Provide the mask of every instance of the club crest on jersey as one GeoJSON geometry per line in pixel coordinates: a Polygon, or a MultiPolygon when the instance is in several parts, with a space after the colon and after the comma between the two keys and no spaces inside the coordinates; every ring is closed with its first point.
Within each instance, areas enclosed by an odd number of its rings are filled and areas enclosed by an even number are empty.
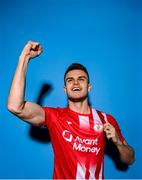
{"type": "Polygon", "coordinates": [[[64,130],[62,134],[63,137],[66,141],[71,142],[73,137],[71,133],[67,130],[64,130]]]}
{"type": "Polygon", "coordinates": [[[94,124],[94,130],[98,132],[102,132],[103,130],[103,123],[102,125],[99,121],[95,121],[94,124]]]}

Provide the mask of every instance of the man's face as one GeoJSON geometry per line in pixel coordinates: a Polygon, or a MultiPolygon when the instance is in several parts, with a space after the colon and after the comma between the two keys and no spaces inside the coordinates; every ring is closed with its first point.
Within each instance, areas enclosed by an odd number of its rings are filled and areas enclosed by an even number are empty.
{"type": "Polygon", "coordinates": [[[65,83],[64,90],[67,95],[69,100],[76,102],[78,102],[83,100],[87,98],[88,94],[88,93],[91,89],[91,85],[89,84],[88,83],[88,78],[86,73],[82,70],[72,70],[68,72],[65,77],[65,83]]]}

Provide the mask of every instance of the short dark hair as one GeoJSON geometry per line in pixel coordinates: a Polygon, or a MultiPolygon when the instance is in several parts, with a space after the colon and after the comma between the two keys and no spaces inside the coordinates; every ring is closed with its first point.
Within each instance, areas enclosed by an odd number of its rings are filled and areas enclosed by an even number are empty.
{"type": "Polygon", "coordinates": [[[88,84],[90,82],[89,75],[89,74],[86,67],[84,65],[77,63],[72,63],[67,69],[65,72],[64,77],[64,85],[65,83],[65,78],[68,72],[74,70],[80,70],[84,71],[87,75],[88,79],[88,84]]]}

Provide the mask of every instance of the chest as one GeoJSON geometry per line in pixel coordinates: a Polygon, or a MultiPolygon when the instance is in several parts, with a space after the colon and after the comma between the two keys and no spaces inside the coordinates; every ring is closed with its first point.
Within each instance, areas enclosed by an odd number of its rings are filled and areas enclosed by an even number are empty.
{"type": "Polygon", "coordinates": [[[68,114],[63,116],[58,117],[58,119],[54,125],[54,126],[52,129],[52,141],[54,142],[55,146],[61,146],[61,145],[67,148],[69,148],[73,151],[81,153],[93,153],[97,155],[101,150],[102,149],[104,149],[105,143],[105,138],[103,130],[103,123],[97,119],[94,118],[90,116],[87,116],[75,115],[68,114]]]}

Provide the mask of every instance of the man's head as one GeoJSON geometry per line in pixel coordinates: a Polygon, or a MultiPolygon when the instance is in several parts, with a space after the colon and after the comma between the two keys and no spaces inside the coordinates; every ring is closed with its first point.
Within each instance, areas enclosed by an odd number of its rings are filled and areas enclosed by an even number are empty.
{"type": "Polygon", "coordinates": [[[81,70],[85,72],[88,78],[88,84],[90,82],[89,75],[88,71],[87,71],[86,67],[81,64],[77,63],[74,63],[70,65],[65,72],[64,77],[64,84],[66,84],[65,79],[68,72],[74,70],[81,70]]]}
{"type": "Polygon", "coordinates": [[[82,101],[88,97],[88,93],[91,89],[91,85],[89,83],[89,75],[87,70],[83,65],[76,63],[72,63],[67,69],[64,75],[64,90],[67,95],[69,100],[76,102],[82,101]]]}

